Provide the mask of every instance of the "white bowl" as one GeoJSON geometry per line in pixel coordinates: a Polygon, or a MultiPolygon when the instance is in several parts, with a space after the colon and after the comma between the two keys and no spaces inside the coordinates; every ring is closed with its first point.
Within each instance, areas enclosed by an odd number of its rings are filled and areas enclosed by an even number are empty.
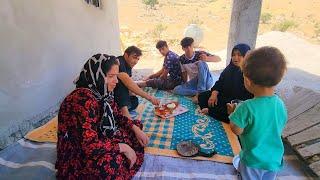
{"type": "Polygon", "coordinates": [[[175,103],[171,103],[167,105],[167,108],[172,109],[174,109],[176,107],[175,103]]]}

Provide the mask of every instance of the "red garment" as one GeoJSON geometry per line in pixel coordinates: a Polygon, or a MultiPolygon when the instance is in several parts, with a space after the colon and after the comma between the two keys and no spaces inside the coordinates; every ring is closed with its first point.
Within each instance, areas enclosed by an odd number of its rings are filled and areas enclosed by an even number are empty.
{"type": "Polygon", "coordinates": [[[142,165],[144,157],[144,149],[139,143],[131,129],[134,123],[142,129],[142,124],[137,121],[132,121],[121,114],[115,102],[110,103],[113,110],[114,116],[118,126],[118,131],[111,137],[102,136],[99,126],[101,122],[102,106],[89,89],[83,88],[78,88],[65,98],[60,107],[58,118],[58,132],[57,155],[56,167],[58,179],[131,179],[142,165]],[[126,143],[136,152],[137,160],[133,167],[129,170],[129,161],[124,154],[119,152],[119,148],[118,143],[126,143]]]}

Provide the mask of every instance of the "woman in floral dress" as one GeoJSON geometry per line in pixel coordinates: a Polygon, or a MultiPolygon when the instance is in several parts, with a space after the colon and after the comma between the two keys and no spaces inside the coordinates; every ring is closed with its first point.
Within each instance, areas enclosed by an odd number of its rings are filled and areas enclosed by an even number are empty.
{"type": "Polygon", "coordinates": [[[132,120],[122,115],[113,98],[113,90],[118,82],[117,75],[119,72],[119,63],[116,57],[103,54],[98,54],[91,57],[85,64],[76,83],[77,88],[65,98],[60,107],[58,118],[58,132],[57,155],[56,167],[58,179],[131,179],[142,165],[144,157],[144,148],[148,143],[149,139],[143,131],[141,122],[132,120]]]}

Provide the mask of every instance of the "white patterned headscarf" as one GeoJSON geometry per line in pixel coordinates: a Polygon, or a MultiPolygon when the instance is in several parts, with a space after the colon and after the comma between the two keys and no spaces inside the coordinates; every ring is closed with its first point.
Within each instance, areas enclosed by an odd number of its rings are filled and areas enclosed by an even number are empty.
{"type": "Polygon", "coordinates": [[[99,100],[103,105],[103,113],[101,122],[100,129],[103,135],[107,136],[114,133],[117,128],[117,124],[115,120],[113,115],[113,111],[110,105],[114,98],[113,91],[108,91],[106,82],[105,81],[105,77],[112,66],[116,64],[119,65],[119,61],[115,56],[111,56],[104,54],[96,54],[89,59],[85,64],[79,76],[75,81],[76,87],[78,88],[82,87],[83,88],[87,88],[91,90],[98,101],[99,100]]]}

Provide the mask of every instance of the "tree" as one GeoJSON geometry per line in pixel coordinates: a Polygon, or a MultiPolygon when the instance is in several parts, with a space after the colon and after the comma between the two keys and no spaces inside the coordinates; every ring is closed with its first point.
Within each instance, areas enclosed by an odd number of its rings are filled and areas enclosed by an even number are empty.
{"type": "Polygon", "coordinates": [[[151,8],[149,9],[155,9],[155,5],[160,3],[157,1],[159,0],[143,0],[143,3],[148,6],[151,8]]]}

